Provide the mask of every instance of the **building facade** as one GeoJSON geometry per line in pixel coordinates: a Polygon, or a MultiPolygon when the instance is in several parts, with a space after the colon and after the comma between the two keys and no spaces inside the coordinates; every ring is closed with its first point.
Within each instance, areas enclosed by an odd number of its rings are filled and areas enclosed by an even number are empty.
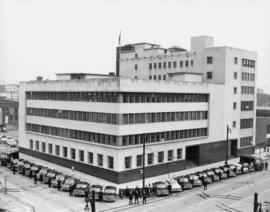
{"type": "Polygon", "coordinates": [[[18,101],[6,100],[0,100],[0,126],[4,126],[10,129],[11,128],[17,128],[18,126],[18,101]]]}
{"type": "Polygon", "coordinates": [[[190,166],[199,165],[225,160],[227,154],[232,157],[242,154],[250,154],[254,152],[254,144],[255,132],[254,128],[256,99],[254,93],[256,73],[256,53],[228,47],[213,47],[213,39],[209,37],[197,37],[192,39],[192,50],[188,51],[178,47],[163,50],[159,45],[147,44],[132,44],[118,48],[116,76],[96,76],[88,74],[66,74],[58,75],[57,81],[36,81],[20,83],[20,110],[19,128],[20,152],[27,154],[68,167],[74,166],[78,170],[119,184],[142,178],[141,172],[143,163],[142,158],[142,143],[146,142],[145,173],[146,177],[155,176],[184,169],[190,166]],[[226,141],[227,124],[230,128],[229,142],[226,141]]]}

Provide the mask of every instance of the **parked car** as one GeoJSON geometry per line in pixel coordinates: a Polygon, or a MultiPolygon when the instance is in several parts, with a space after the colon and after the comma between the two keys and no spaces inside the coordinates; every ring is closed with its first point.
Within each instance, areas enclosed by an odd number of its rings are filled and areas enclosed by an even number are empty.
{"type": "Polygon", "coordinates": [[[52,182],[52,186],[55,187],[59,186],[58,185],[58,180],[60,180],[62,185],[62,183],[63,183],[68,176],[64,174],[58,174],[58,176],[57,174],[55,178],[52,182]]]}
{"type": "Polygon", "coordinates": [[[232,170],[234,169],[231,169],[229,165],[224,165],[226,166],[220,166],[220,167],[227,175],[227,177],[235,177],[236,175],[235,171],[232,170]]]}
{"type": "Polygon", "coordinates": [[[47,173],[49,171],[48,167],[42,167],[37,174],[37,180],[42,181],[44,181],[40,179],[44,179],[44,177],[47,173]]]}
{"type": "Polygon", "coordinates": [[[250,172],[254,172],[256,170],[255,166],[253,162],[250,162],[249,164],[249,168],[250,172]]]}
{"type": "Polygon", "coordinates": [[[46,185],[47,183],[48,185],[49,179],[54,180],[57,174],[58,176],[59,172],[57,172],[54,170],[49,170],[45,176],[44,175],[43,181],[46,185]]]}
{"type": "Polygon", "coordinates": [[[242,172],[242,165],[240,164],[235,164],[237,165],[233,165],[231,166],[235,166],[235,169],[236,175],[244,174],[242,172]]]}
{"type": "Polygon", "coordinates": [[[92,199],[92,191],[95,191],[95,198],[96,200],[99,199],[99,191],[101,190],[103,193],[103,186],[97,184],[93,184],[92,186],[91,184],[89,198],[92,199]]]}
{"type": "Polygon", "coordinates": [[[207,170],[206,173],[212,180],[214,182],[220,181],[220,177],[216,174],[215,174],[213,170],[207,170]]]}
{"type": "Polygon", "coordinates": [[[25,174],[25,166],[24,168],[25,163],[28,163],[28,161],[20,160],[18,164],[18,172],[21,174],[25,174]]]}
{"type": "Polygon", "coordinates": [[[33,163],[28,162],[24,164],[24,172],[26,173],[23,173],[27,176],[31,175],[30,174],[31,169],[31,165],[33,165],[33,163]]]}
{"type": "Polygon", "coordinates": [[[13,166],[15,166],[15,171],[19,171],[18,170],[19,159],[13,159],[13,166]]]}
{"type": "Polygon", "coordinates": [[[180,192],[183,190],[181,186],[182,185],[179,185],[177,181],[175,179],[171,179],[167,181],[167,184],[170,184],[172,188],[172,191],[173,193],[180,192]]]}
{"type": "Polygon", "coordinates": [[[26,173],[27,176],[31,178],[35,175],[33,174],[37,174],[42,167],[38,165],[34,164],[32,164],[29,171],[27,172],[26,173]]]}
{"type": "Polygon", "coordinates": [[[212,179],[205,173],[207,172],[198,172],[197,175],[202,182],[206,182],[209,183],[207,184],[212,183],[212,179]]]}
{"type": "Polygon", "coordinates": [[[153,183],[153,187],[157,188],[156,189],[156,195],[159,196],[164,196],[169,195],[168,187],[167,183],[166,183],[162,181],[158,181],[153,183]]]}
{"type": "Polygon", "coordinates": [[[104,191],[103,200],[106,202],[115,202],[116,200],[117,188],[114,186],[105,186],[104,191]]]}
{"type": "Polygon", "coordinates": [[[242,165],[242,172],[243,174],[251,172],[250,171],[249,167],[250,169],[250,167],[248,163],[244,163],[240,164],[242,165]]]}
{"type": "Polygon", "coordinates": [[[75,178],[71,177],[67,177],[61,185],[61,190],[65,191],[69,191],[71,187],[72,186],[76,186],[78,184],[79,180],[75,178]]]}
{"type": "Polygon", "coordinates": [[[264,168],[264,164],[262,158],[253,156],[240,156],[240,163],[253,163],[254,168],[256,171],[263,170],[264,168]]]}
{"type": "Polygon", "coordinates": [[[184,190],[191,189],[193,187],[191,182],[189,181],[187,177],[180,176],[182,177],[177,177],[176,179],[179,184],[180,184],[183,189],[184,190]]]}
{"type": "Polygon", "coordinates": [[[227,175],[222,169],[218,168],[214,168],[213,170],[215,174],[217,174],[220,178],[221,179],[226,179],[227,177],[227,175]]]}
{"type": "Polygon", "coordinates": [[[89,188],[90,184],[88,182],[80,181],[76,186],[73,192],[74,195],[77,196],[84,196],[86,195],[86,191],[90,189],[89,188]]]}
{"type": "Polygon", "coordinates": [[[197,187],[202,185],[202,181],[200,180],[198,175],[192,174],[186,176],[190,182],[191,182],[193,187],[197,187]]]}

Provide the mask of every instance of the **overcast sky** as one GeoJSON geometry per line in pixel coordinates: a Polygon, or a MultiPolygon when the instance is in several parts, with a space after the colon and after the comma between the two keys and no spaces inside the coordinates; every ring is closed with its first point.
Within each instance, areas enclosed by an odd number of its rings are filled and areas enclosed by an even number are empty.
{"type": "Polygon", "coordinates": [[[215,37],[215,46],[230,46],[258,52],[258,74],[257,85],[270,93],[270,0],[264,0],[139,0],[57,0],[0,0],[0,81],[7,83],[16,83],[20,81],[34,80],[36,76],[41,75],[49,79],[55,79],[54,73],[65,72],[77,72],[106,73],[115,71],[115,49],[118,43],[119,30],[122,30],[122,44],[146,41],[159,44],[165,48],[175,45],[190,49],[190,36],[209,35],[215,37]]]}

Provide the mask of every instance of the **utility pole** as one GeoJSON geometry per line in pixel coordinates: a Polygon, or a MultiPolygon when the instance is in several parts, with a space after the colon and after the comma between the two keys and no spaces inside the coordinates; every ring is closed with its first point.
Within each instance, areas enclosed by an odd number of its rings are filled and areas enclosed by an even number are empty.
{"type": "Polygon", "coordinates": [[[258,212],[258,193],[254,193],[254,207],[253,212],[258,212]]]}
{"type": "Polygon", "coordinates": [[[228,127],[230,126],[227,124],[226,133],[226,163],[228,160],[228,147],[229,137],[228,139],[229,136],[229,132],[232,130],[228,127]]]}
{"type": "Polygon", "coordinates": [[[5,188],[4,191],[5,189],[5,194],[7,194],[7,180],[8,176],[6,175],[4,176],[5,184],[5,188]]]}
{"type": "Polygon", "coordinates": [[[144,133],[143,140],[143,171],[142,175],[143,173],[142,182],[142,186],[144,190],[145,187],[145,142],[146,140],[145,135],[144,133]]]}

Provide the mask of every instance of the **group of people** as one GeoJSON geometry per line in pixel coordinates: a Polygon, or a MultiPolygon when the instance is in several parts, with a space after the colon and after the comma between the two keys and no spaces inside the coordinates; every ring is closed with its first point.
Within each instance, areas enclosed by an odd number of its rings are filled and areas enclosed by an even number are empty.
{"type": "Polygon", "coordinates": [[[142,197],[143,201],[142,200],[142,204],[146,204],[146,200],[147,196],[146,189],[143,189],[141,190],[137,187],[133,190],[126,189],[125,191],[127,198],[128,196],[129,201],[129,205],[133,204],[133,196],[134,198],[134,204],[139,204],[139,198],[142,197]]]}

